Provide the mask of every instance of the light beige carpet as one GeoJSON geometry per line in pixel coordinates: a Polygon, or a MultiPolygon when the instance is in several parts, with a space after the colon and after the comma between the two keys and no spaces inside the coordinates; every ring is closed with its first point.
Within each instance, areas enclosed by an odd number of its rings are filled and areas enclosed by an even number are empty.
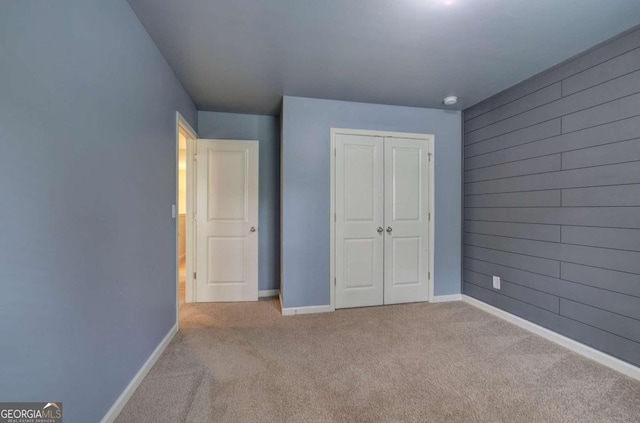
{"type": "Polygon", "coordinates": [[[280,316],[277,299],[252,303],[183,305],[181,312],[181,330],[135,393],[118,418],[118,422],[522,422],[640,422],[640,383],[624,376],[464,303],[414,304],[345,310],[332,313],[286,317],[280,316]]]}

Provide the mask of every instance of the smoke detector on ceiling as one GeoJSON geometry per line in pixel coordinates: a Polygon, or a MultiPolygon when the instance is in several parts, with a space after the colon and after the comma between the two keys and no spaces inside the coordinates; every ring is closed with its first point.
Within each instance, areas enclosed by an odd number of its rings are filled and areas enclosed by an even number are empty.
{"type": "Polygon", "coordinates": [[[458,100],[458,97],[456,96],[448,96],[443,99],[443,101],[444,105],[451,106],[456,104],[458,100]]]}

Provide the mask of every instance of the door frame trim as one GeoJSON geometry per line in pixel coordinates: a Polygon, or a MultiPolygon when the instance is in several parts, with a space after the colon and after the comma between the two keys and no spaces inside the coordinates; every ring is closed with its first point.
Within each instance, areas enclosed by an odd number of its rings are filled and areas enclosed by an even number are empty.
{"type": "Polygon", "coordinates": [[[181,130],[187,133],[189,136],[186,141],[187,150],[186,157],[186,199],[185,222],[186,247],[185,256],[186,264],[185,287],[185,303],[193,302],[193,255],[194,251],[193,246],[194,239],[193,232],[194,228],[193,221],[193,167],[194,143],[198,138],[198,134],[191,126],[187,120],[176,110],[176,152],[175,167],[176,177],[175,181],[176,189],[175,195],[176,213],[175,223],[176,243],[176,322],[179,322],[179,260],[178,256],[179,228],[178,206],[179,202],[179,135],[181,130]]]}
{"type": "Polygon", "coordinates": [[[433,302],[434,294],[434,281],[435,277],[434,268],[434,239],[435,217],[435,151],[434,147],[435,135],[431,134],[411,133],[370,130],[339,128],[330,128],[330,212],[329,216],[330,226],[330,277],[329,281],[330,291],[330,311],[335,311],[335,246],[336,239],[335,230],[335,217],[336,213],[335,206],[335,172],[336,144],[335,139],[337,135],[357,135],[390,138],[398,138],[422,140],[427,140],[428,144],[428,153],[431,158],[429,169],[429,204],[428,211],[431,215],[428,228],[429,258],[428,271],[431,276],[428,280],[428,302],[433,302]]]}

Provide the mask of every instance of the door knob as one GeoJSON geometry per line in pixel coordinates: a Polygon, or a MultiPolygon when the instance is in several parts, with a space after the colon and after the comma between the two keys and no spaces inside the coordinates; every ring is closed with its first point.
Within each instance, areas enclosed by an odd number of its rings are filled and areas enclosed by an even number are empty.
{"type": "Polygon", "coordinates": [[[253,225],[250,229],[250,232],[256,232],[256,229],[253,225]]]}
{"type": "Polygon", "coordinates": [[[392,230],[392,229],[391,227],[387,227],[386,232],[390,234],[391,234],[392,230]]]}
{"type": "Polygon", "coordinates": [[[382,234],[384,230],[383,227],[378,227],[377,230],[378,233],[381,234],[382,234]]]}

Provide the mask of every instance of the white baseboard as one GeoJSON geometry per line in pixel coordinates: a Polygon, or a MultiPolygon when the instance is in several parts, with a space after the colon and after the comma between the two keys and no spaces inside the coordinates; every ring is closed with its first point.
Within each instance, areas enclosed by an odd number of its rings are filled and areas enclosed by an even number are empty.
{"type": "Polygon", "coordinates": [[[462,295],[462,300],[468,303],[531,332],[541,336],[553,342],[571,350],[585,357],[595,361],[634,379],[640,380],[640,368],[607,354],[574,340],[519,317],[471,297],[466,295],[462,295]]]}
{"type": "MultiPolygon", "coordinates": [[[[279,294],[280,301],[281,307],[281,311],[283,316],[288,316],[302,314],[308,314],[330,312],[332,311],[330,305],[316,306],[296,307],[292,308],[284,308],[282,305],[282,297],[280,292],[279,294]]],[[[434,296],[429,303],[438,303],[445,302],[458,301],[462,300],[462,294],[455,294],[451,295],[434,296]]]]}
{"type": "Polygon", "coordinates": [[[280,290],[278,289],[274,289],[270,290],[259,290],[258,297],[261,298],[272,297],[279,296],[280,290]]]}
{"type": "Polygon", "coordinates": [[[462,294],[454,294],[450,295],[445,295],[435,296],[428,302],[432,303],[449,302],[454,301],[458,301],[462,300],[462,294]]]}
{"type": "Polygon", "coordinates": [[[178,331],[178,324],[176,323],[170,330],[164,338],[148,358],[108,411],[102,419],[100,423],[113,423],[140,384],[169,344],[178,331]]]}
{"type": "Polygon", "coordinates": [[[286,308],[282,308],[282,316],[290,316],[304,314],[309,314],[329,312],[331,311],[331,305],[323,305],[321,306],[310,306],[300,307],[286,308]]]}

